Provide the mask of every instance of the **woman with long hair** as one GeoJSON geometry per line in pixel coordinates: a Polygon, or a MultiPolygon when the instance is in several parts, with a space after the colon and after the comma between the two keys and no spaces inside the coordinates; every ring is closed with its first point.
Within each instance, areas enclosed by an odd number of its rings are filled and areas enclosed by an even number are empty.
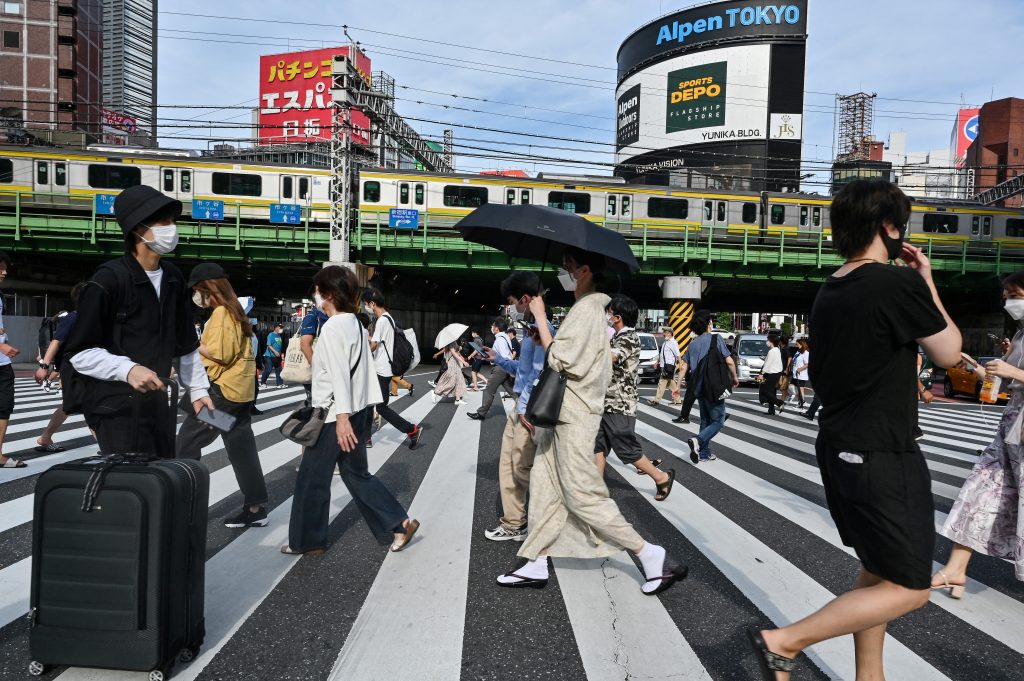
{"type": "MultiPolygon", "coordinates": [[[[982,365],[964,353],[964,365],[974,371],[980,382],[989,377],[1000,377],[1012,396],[1003,412],[994,440],[982,453],[964,484],[940,532],[955,543],[945,566],[932,577],[932,589],[948,589],[952,598],[961,598],[965,592],[968,564],[975,550],[1013,563],[1016,580],[1024,581],[1024,485],[1024,446],[1021,433],[1024,419],[1024,344],[1024,328],[1015,334],[1005,355],[982,365]]],[[[1003,279],[1004,310],[1020,325],[1024,317],[1024,272],[1018,272],[1003,279]]]]}
{"type": "Polygon", "coordinates": [[[776,408],[781,414],[786,403],[777,397],[777,391],[780,378],[784,370],[781,352],[779,346],[781,342],[778,336],[768,336],[767,341],[769,348],[761,373],[762,379],[759,390],[759,401],[762,405],[768,404],[768,415],[776,415],[776,408]]]}
{"type": "Polygon", "coordinates": [[[190,274],[188,284],[193,290],[192,300],[197,307],[213,310],[203,330],[198,350],[210,380],[210,396],[216,410],[234,416],[235,422],[227,433],[215,430],[198,420],[197,415],[189,409],[176,441],[176,457],[199,460],[202,449],[221,435],[244,500],[242,511],[224,521],[225,527],[238,528],[266,525],[268,495],[251,424],[251,407],[254,400],[256,368],[252,339],[253,329],[223,268],[215,263],[203,263],[194,268],[190,274]]]}
{"type": "Polygon", "coordinates": [[[445,370],[435,385],[431,394],[431,399],[435,404],[440,398],[453,396],[457,405],[465,404],[464,397],[467,389],[463,373],[463,369],[471,365],[463,358],[456,343],[452,343],[443,348],[445,370]]]}
{"type": "Polygon", "coordinates": [[[391,541],[390,551],[399,552],[407,546],[419,527],[384,484],[368,471],[366,445],[369,438],[374,405],[382,403],[381,385],[378,380],[366,330],[355,315],[360,290],[356,276],[347,267],[327,266],[314,275],[314,298],[317,305],[329,318],[322,326],[312,365],[312,407],[327,409],[327,417],[316,443],[305,450],[297,477],[289,527],[289,543],[281,548],[281,553],[320,555],[326,550],[332,474],[336,466],[343,481],[372,532],[379,538],[391,541]]]}
{"type": "MultiPolygon", "coordinates": [[[[666,550],[644,540],[622,516],[594,462],[594,442],[604,411],[604,399],[612,374],[611,350],[606,331],[609,296],[597,290],[604,279],[605,257],[571,248],[565,250],[562,263],[577,299],[553,337],[547,324],[537,325],[541,343],[547,352],[547,366],[567,377],[557,425],[550,429],[527,428],[536,432],[537,450],[530,478],[529,533],[518,555],[528,560],[523,566],[496,578],[499,586],[518,588],[543,588],[548,582],[547,557],[604,558],[628,549],[640,559],[644,580],[641,591],[648,596],[660,593],[687,575],[687,567],[666,569],[666,550]]],[[[530,308],[537,320],[547,319],[544,301],[538,296],[531,299],[530,308]]]]}

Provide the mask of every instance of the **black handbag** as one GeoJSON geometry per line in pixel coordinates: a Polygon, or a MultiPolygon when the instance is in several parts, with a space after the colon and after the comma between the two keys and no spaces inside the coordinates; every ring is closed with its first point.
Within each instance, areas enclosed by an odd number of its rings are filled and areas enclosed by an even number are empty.
{"type": "Polygon", "coordinates": [[[541,427],[552,427],[558,424],[567,381],[566,375],[557,371],[546,365],[535,383],[529,398],[525,414],[526,418],[531,424],[541,427]]]}

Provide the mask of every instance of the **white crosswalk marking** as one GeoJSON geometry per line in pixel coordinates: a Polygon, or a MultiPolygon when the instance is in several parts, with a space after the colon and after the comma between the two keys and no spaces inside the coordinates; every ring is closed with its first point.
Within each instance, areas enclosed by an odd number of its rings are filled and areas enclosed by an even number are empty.
{"type": "MultiPolygon", "coordinates": [[[[375,447],[367,451],[370,471],[402,469],[409,457],[432,456],[421,481],[411,485],[409,515],[423,521],[423,529],[407,552],[383,556],[362,601],[353,605],[345,639],[326,652],[315,677],[337,679],[470,679],[468,660],[522,650],[517,662],[496,665],[493,678],[532,678],[518,667],[529,662],[534,636],[569,636],[560,658],[539,660],[538,665],[561,678],[594,680],[753,678],[754,668],[740,630],[764,617],[786,624],[821,606],[836,592],[822,583],[822,569],[847,582],[855,576],[855,556],[842,544],[826,507],[795,487],[820,491],[821,481],[813,457],[817,425],[790,411],[772,418],[748,396],[738,395],[728,403],[733,417],[715,440],[721,460],[691,468],[684,439],[696,426],[670,424],[673,412],[641,406],[637,430],[649,449],[677,470],[676,488],[665,502],[654,502],[652,482],[611,456],[608,476],[621,505],[628,500],[632,519],[642,537],[665,544],[665,526],[702,555],[702,571],[658,598],[640,595],[640,572],[625,553],[602,561],[553,560],[556,579],[543,592],[512,592],[493,586],[493,577],[511,561],[518,543],[490,544],[479,532],[478,485],[496,487],[490,476],[500,443],[499,408],[482,424],[445,405],[432,406],[428,396],[397,403],[405,419],[428,422],[426,451],[407,452],[404,435],[387,426],[374,435],[375,447]],[[833,551],[820,566],[745,520],[747,514],[764,515],[780,515],[793,531],[833,551]],[[496,616],[508,618],[517,640],[496,641],[466,625],[470,593],[496,603],[496,616]],[[714,643],[698,642],[678,622],[702,620],[701,607],[736,611],[734,626],[706,632],[714,643]],[[733,589],[722,604],[682,606],[673,596],[685,596],[698,585],[733,589]],[[482,548],[506,557],[482,578],[470,572],[482,548]]],[[[273,493],[268,526],[221,536],[206,570],[206,639],[197,659],[175,668],[175,678],[201,681],[222,677],[222,661],[250,649],[265,660],[281,632],[252,628],[251,619],[282,591],[298,589],[293,570],[319,570],[319,562],[282,555],[277,548],[286,542],[291,503],[290,489],[273,493]]],[[[986,668],[986,678],[1011,679],[1024,660],[1024,598],[1008,564],[980,556],[965,599],[958,601],[936,592],[914,628],[894,628],[887,637],[886,661],[889,677],[920,680],[970,678],[970,655],[962,669],[932,646],[934,632],[953,627],[958,645],[984,647],[1002,666],[986,668]]],[[[70,420],[54,439],[80,445],[62,454],[35,456],[35,440],[60,397],[43,394],[30,380],[18,379],[16,410],[5,452],[28,457],[28,468],[0,471],[0,545],[8,547],[0,565],[0,626],[19,654],[0,651],[0,678],[18,678],[25,673],[28,629],[20,619],[28,610],[31,563],[25,530],[32,519],[31,478],[56,464],[95,453],[86,428],[70,420]]],[[[932,473],[938,527],[978,454],[995,437],[999,410],[930,406],[921,408],[922,446],[932,473]]],[[[299,448],[275,432],[290,408],[304,398],[301,386],[261,393],[260,407],[270,413],[253,421],[265,474],[292,481],[299,448]]],[[[812,646],[804,663],[831,678],[854,678],[852,645],[843,639],[812,646]]],[[[237,482],[219,440],[203,450],[203,458],[217,463],[211,475],[210,507],[239,496],[237,482]]],[[[146,674],[69,667],[57,671],[63,681],[146,680],[146,674]]],[[[296,651],[280,649],[276,669],[234,672],[240,678],[299,678],[287,659],[296,651]]],[[[338,477],[334,479],[329,514],[332,521],[350,505],[351,497],[338,477]]],[[[669,554],[671,559],[692,564],[694,556],[669,554]]],[[[470,393],[471,408],[479,403],[479,393],[470,393]]]]}

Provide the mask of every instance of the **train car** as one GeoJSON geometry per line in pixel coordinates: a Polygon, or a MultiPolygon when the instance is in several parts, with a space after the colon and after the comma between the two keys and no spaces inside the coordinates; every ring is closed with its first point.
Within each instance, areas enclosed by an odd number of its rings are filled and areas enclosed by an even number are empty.
{"type": "Polygon", "coordinates": [[[249,221],[269,219],[269,204],[297,204],[306,207],[310,222],[327,224],[330,215],[328,170],[268,164],[237,163],[213,158],[199,158],[180,153],[162,153],[157,150],[129,151],[80,151],[0,146],[0,201],[10,206],[14,194],[20,193],[19,202],[23,210],[89,209],[97,194],[116,193],[125,188],[141,184],[151,186],[182,201],[185,215],[191,215],[192,200],[218,200],[224,202],[225,218],[236,217],[249,221]]]}

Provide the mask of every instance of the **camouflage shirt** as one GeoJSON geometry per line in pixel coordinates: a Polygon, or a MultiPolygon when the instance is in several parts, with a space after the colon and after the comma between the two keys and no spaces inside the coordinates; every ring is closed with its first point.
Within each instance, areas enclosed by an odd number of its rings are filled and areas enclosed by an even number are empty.
{"type": "Polygon", "coordinates": [[[635,329],[629,328],[619,332],[610,340],[611,350],[619,359],[613,365],[612,378],[605,396],[605,412],[635,416],[638,398],[637,381],[641,345],[638,333],[635,329]]]}

